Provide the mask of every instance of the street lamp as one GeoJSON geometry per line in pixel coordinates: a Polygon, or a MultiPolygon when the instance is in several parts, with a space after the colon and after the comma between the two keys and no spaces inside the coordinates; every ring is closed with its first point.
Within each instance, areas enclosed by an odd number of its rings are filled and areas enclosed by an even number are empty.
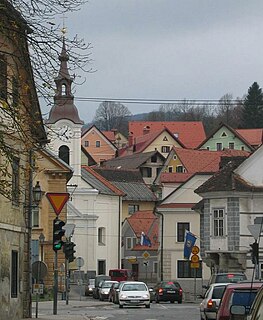
{"type": "Polygon", "coordinates": [[[43,258],[43,247],[45,239],[45,237],[43,233],[42,232],[39,236],[39,241],[41,248],[41,261],[45,260],[43,258]]]}
{"type": "Polygon", "coordinates": [[[40,202],[42,197],[42,192],[41,187],[39,183],[39,181],[37,181],[35,186],[33,188],[33,200],[36,205],[39,205],[40,202]]]}

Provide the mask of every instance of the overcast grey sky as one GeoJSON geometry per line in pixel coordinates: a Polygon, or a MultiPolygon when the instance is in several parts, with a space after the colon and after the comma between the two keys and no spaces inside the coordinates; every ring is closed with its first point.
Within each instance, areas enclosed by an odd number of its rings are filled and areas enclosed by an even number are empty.
{"type": "MultiPolygon", "coordinates": [[[[232,93],[234,98],[243,96],[255,80],[263,87],[263,0],[121,0],[90,0],[78,13],[67,15],[66,24],[68,32],[71,36],[77,34],[93,45],[91,57],[93,61],[90,67],[98,71],[86,75],[86,82],[81,86],[76,87],[75,97],[139,98],[156,99],[220,99],[225,93],[232,93]]],[[[91,121],[99,104],[94,102],[81,102],[76,100],[75,103],[79,110],[81,118],[86,122],[91,121]]],[[[158,110],[158,105],[141,105],[125,104],[133,114],[158,110]]]]}

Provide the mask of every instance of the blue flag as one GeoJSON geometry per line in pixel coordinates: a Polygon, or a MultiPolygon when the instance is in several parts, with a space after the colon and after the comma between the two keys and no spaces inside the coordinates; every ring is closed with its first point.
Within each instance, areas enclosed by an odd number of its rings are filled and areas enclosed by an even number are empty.
{"type": "Polygon", "coordinates": [[[185,231],[185,235],[184,252],[184,259],[190,260],[189,259],[191,254],[192,248],[195,244],[196,240],[196,236],[189,231],[187,230],[185,231]]]}
{"type": "Polygon", "coordinates": [[[146,236],[144,232],[142,232],[141,235],[141,240],[140,244],[146,246],[151,247],[151,241],[147,235],[146,236]]]}

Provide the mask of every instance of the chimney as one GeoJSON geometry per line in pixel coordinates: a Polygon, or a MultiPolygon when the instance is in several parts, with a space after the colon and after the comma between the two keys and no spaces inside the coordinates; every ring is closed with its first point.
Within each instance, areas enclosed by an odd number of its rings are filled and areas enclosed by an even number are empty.
{"type": "Polygon", "coordinates": [[[128,147],[131,147],[133,144],[133,134],[131,131],[128,136],[128,147]]]}
{"type": "Polygon", "coordinates": [[[150,131],[150,127],[149,126],[145,126],[143,129],[143,135],[145,135],[149,133],[150,131]]]}

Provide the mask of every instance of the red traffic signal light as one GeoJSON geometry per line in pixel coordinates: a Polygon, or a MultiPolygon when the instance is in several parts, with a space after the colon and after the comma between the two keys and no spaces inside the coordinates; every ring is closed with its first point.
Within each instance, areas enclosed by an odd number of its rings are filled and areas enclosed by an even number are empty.
{"type": "Polygon", "coordinates": [[[56,251],[61,249],[63,245],[62,237],[64,236],[65,232],[65,231],[63,228],[63,227],[65,224],[65,222],[61,220],[57,217],[57,218],[53,220],[53,250],[56,251]]]}

